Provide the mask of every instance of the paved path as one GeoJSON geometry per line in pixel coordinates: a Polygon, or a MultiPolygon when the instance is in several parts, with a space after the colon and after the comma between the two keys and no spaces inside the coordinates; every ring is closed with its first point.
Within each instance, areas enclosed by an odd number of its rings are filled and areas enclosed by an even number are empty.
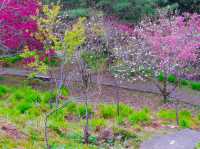
{"type": "MultiPolygon", "coordinates": [[[[130,83],[126,81],[120,81],[120,83],[117,87],[124,89],[136,91],[143,92],[147,93],[160,94],[160,93],[157,87],[151,82],[140,82],[130,83]]],[[[178,100],[186,103],[190,103],[194,105],[200,105],[200,92],[196,91],[192,91],[192,93],[189,92],[181,89],[177,89],[169,96],[174,99],[178,99],[178,100]]],[[[27,76],[30,72],[31,71],[24,70],[20,70],[9,68],[5,68],[1,70],[0,71],[0,75],[12,75],[23,76],[21,77],[27,76]]],[[[110,76],[105,76],[107,75],[103,76],[101,81],[100,84],[103,85],[107,86],[116,87],[115,82],[110,76]]],[[[80,78],[80,76],[76,75],[73,74],[70,78],[71,81],[81,81],[80,78]]],[[[49,77],[45,75],[37,75],[37,77],[45,80],[49,80],[49,77]]],[[[95,84],[97,81],[97,80],[96,76],[92,76],[92,80],[95,84]]]]}
{"type": "Polygon", "coordinates": [[[141,145],[140,149],[195,149],[196,144],[200,142],[200,132],[194,131],[189,129],[185,129],[185,130],[180,131],[174,134],[172,134],[164,136],[155,137],[150,140],[146,141],[141,145]]]}

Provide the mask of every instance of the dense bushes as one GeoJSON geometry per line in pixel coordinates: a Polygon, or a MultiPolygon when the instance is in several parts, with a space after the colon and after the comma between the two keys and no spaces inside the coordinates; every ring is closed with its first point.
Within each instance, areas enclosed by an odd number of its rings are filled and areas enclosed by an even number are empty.
{"type": "MultiPolygon", "coordinates": [[[[191,112],[187,110],[181,110],[179,113],[179,126],[183,128],[191,128],[195,121],[193,117],[192,116],[191,112]]],[[[169,110],[162,109],[159,113],[158,111],[158,116],[162,119],[168,122],[171,121],[171,122],[176,120],[176,111],[174,110],[167,109],[169,110]]]]}

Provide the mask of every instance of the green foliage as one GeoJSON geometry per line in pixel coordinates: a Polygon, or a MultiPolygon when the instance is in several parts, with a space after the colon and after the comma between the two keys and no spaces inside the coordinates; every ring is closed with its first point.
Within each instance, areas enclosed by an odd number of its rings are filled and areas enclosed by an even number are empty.
{"type": "Polygon", "coordinates": [[[112,118],[116,116],[116,107],[113,105],[109,105],[103,104],[99,106],[99,109],[101,117],[108,119],[106,118],[112,118]]]}
{"type": "Polygon", "coordinates": [[[189,85],[189,81],[184,79],[181,79],[180,82],[181,85],[185,86],[189,85]]]}
{"type": "Polygon", "coordinates": [[[193,90],[195,90],[200,91],[200,82],[191,82],[191,86],[193,90]]]}
{"type": "Polygon", "coordinates": [[[5,78],[2,76],[0,76],[0,81],[4,80],[5,78]]]}
{"type": "Polygon", "coordinates": [[[182,110],[179,112],[179,116],[182,118],[187,118],[191,119],[192,117],[192,115],[190,111],[186,110],[182,110]]]}
{"type": "Polygon", "coordinates": [[[69,10],[66,12],[70,18],[86,17],[90,16],[89,15],[89,10],[86,8],[77,8],[69,10]]]}
{"type": "Polygon", "coordinates": [[[140,123],[146,123],[150,121],[150,113],[149,112],[146,108],[140,111],[136,112],[135,112],[128,117],[130,123],[133,125],[140,123]]]}
{"type": "Polygon", "coordinates": [[[0,58],[0,61],[3,61],[10,64],[13,64],[17,62],[22,60],[22,57],[20,55],[16,55],[14,56],[6,57],[0,58]]]}
{"type": "Polygon", "coordinates": [[[17,107],[17,109],[21,112],[19,113],[24,113],[27,112],[31,107],[32,109],[32,104],[27,102],[20,102],[20,103],[17,107]]]}
{"type": "Polygon", "coordinates": [[[199,1],[197,0],[157,0],[155,1],[159,6],[164,7],[170,7],[174,8],[171,10],[175,10],[175,9],[179,10],[180,13],[187,12],[195,12],[199,13],[200,11],[199,1]]]}
{"type": "Polygon", "coordinates": [[[192,124],[192,115],[190,111],[187,110],[183,110],[179,112],[179,116],[180,118],[179,123],[180,127],[185,128],[191,128],[192,124]]]}
{"type": "Polygon", "coordinates": [[[103,119],[92,119],[90,122],[91,127],[95,129],[99,128],[100,127],[104,127],[106,123],[107,122],[103,119]]]}
{"type": "Polygon", "coordinates": [[[97,70],[102,69],[102,67],[106,64],[107,60],[107,56],[105,54],[101,53],[100,54],[93,52],[83,52],[81,56],[82,58],[93,71],[99,71],[97,70]]]}
{"type": "Polygon", "coordinates": [[[179,123],[180,127],[185,128],[191,128],[191,119],[185,118],[180,118],[179,123]]]}
{"type": "Polygon", "coordinates": [[[73,25],[72,30],[68,31],[65,32],[64,41],[63,49],[64,47],[66,54],[66,55],[68,59],[68,60],[72,60],[71,59],[76,49],[77,48],[82,45],[85,41],[86,39],[85,30],[85,26],[84,21],[85,23],[85,18],[80,18],[77,23],[73,25]]]}
{"type": "Polygon", "coordinates": [[[177,81],[177,79],[175,75],[171,74],[168,76],[168,82],[172,83],[176,83],[177,81]]]}
{"type": "Polygon", "coordinates": [[[0,97],[7,93],[8,89],[4,86],[0,85],[0,97]]]}
{"type": "Polygon", "coordinates": [[[158,80],[160,81],[164,81],[164,73],[162,72],[161,71],[157,77],[158,80]]]}
{"type": "MultiPolygon", "coordinates": [[[[179,113],[179,123],[180,127],[185,128],[190,128],[192,125],[192,115],[190,111],[186,110],[181,110],[179,113]]],[[[162,109],[158,114],[159,117],[166,120],[175,120],[176,118],[176,111],[174,110],[168,110],[162,109]]]]}
{"type": "Polygon", "coordinates": [[[120,116],[125,117],[129,116],[130,114],[134,113],[134,112],[133,108],[128,105],[121,103],[120,102],[119,108],[120,112],[120,116]]]}
{"type": "MultiPolygon", "coordinates": [[[[77,108],[78,108],[76,103],[72,102],[71,102],[66,106],[68,113],[70,113],[73,114],[71,113],[77,114],[77,108]]],[[[78,115],[79,115],[79,114],[78,113],[78,115]]]]}
{"type": "Polygon", "coordinates": [[[163,109],[158,112],[158,116],[162,119],[170,120],[174,120],[176,118],[176,114],[175,110],[172,110],[168,109],[170,110],[163,109]]]}
{"type": "Polygon", "coordinates": [[[198,144],[195,146],[195,149],[200,149],[200,143],[196,143],[198,144]]]}
{"type": "Polygon", "coordinates": [[[87,108],[86,107],[86,106],[82,104],[78,106],[78,115],[81,117],[85,117],[86,115],[86,109],[88,113],[88,115],[91,115],[93,112],[92,108],[89,104],[87,108]]]}

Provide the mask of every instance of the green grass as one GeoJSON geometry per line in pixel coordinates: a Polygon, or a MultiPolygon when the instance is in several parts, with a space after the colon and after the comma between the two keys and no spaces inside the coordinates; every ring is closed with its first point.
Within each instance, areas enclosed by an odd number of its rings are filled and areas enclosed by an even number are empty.
{"type": "MultiPolygon", "coordinates": [[[[70,102],[66,107],[58,111],[49,117],[48,122],[49,142],[52,148],[66,148],[69,146],[82,149],[94,149],[111,147],[116,148],[120,147],[125,148],[126,141],[132,144],[130,145],[138,148],[141,141],[136,134],[134,134],[136,127],[141,128],[145,125],[150,126],[153,119],[151,118],[163,119],[168,122],[175,121],[175,112],[172,110],[162,110],[158,113],[158,117],[155,117],[155,113],[151,112],[148,108],[137,110],[128,105],[120,103],[120,114],[118,118],[117,113],[117,108],[115,104],[109,104],[93,105],[89,104],[88,109],[89,115],[89,130],[91,135],[89,139],[90,144],[88,146],[83,143],[83,128],[86,124],[85,115],[86,110],[84,104],[70,102]],[[117,142],[114,138],[106,140],[102,143],[99,143],[100,135],[104,129],[112,130],[114,136],[121,136],[121,140],[117,142]],[[73,116],[75,120],[68,120],[68,116],[73,116]]],[[[2,85],[0,85],[0,90],[1,94],[0,99],[0,116],[1,120],[0,127],[5,122],[13,125],[21,132],[25,133],[27,137],[23,139],[16,140],[2,133],[0,135],[0,148],[17,148],[21,147],[26,148],[45,148],[44,135],[44,113],[49,112],[53,110],[49,104],[49,98],[55,97],[52,94],[46,91],[40,91],[27,86],[10,87],[2,85]]],[[[180,118],[180,128],[190,128],[193,124],[193,116],[190,111],[184,110],[179,112],[180,118]]],[[[196,115],[196,120],[200,123],[200,119],[196,115]]],[[[142,133],[145,130],[141,129],[142,133]]],[[[54,104],[53,108],[55,108],[54,104]]]]}

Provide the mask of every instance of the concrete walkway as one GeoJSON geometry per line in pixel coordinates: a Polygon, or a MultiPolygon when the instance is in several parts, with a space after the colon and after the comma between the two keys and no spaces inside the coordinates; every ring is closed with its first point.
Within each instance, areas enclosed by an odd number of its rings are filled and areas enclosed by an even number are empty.
{"type": "Polygon", "coordinates": [[[200,132],[194,131],[189,129],[185,129],[185,130],[180,131],[174,134],[163,136],[156,137],[151,139],[151,140],[146,141],[141,145],[140,149],[195,149],[196,144],[200,143],[200,132]]]}

